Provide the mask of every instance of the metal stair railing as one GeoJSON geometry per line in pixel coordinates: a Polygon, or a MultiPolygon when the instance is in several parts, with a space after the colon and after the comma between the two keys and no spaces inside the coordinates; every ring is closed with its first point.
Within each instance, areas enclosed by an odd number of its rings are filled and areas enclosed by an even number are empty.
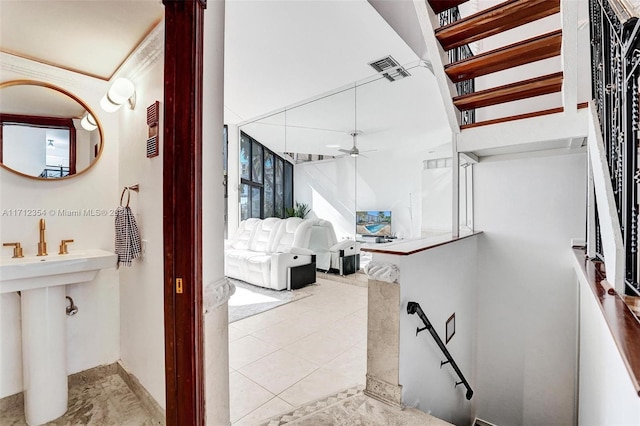
{"type": "MultiPolygon", "coordinates": [[[[620,223],[625,254],[625,293],[632,295],[640,295],[640,285],[638,281],[638,219],[640,198],[636,187],[640,182],[640,171],[637,154],[639,147],[638,139],[640,135],[640,100],[638,94],[640,87],[640,21],[635,10],[624,4],[624,0],[589,0],[590,18],[592,81],[592,93],[601,127],[617,212],[620,223]]],[[[602,245],[598,226],[596,248],[597,256],[603,259],[602,245]]]]}
{"type": "Polygon", "coordinates": [[[418,335],[421,331],[428,330],[448,361],[441,361],[440,367],[447,364],[450,364],[460,379],[460,381],[455,384],[456,387],[461,384],[462,384],[467,388],[466,399],[469,400],[473,397],[473,391],[457,364],[444,344],[430,322],[420,306],[418,302],[408,302],[407,307],[407,314],[417,314],[419,318],[420,318],[426,326],[422,328],[417,328],[416,335],[418,335]]]}

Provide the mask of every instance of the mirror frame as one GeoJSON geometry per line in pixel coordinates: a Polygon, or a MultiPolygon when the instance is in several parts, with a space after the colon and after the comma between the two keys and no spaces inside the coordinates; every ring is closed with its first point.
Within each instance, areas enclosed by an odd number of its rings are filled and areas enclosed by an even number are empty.
{"type": "Polygon", "coordinates": [[[13,173],[27,178],[42,181],[50,181],[54,182],[73,178],[81,175],[89,170],[100,160],[104,147],[105,142],[103,128],[99,119],[93,110],[80,98],[67,90],[52,84],[35,80],[20,79],[18,80],[12,80],[4,82],[0,82],[0,90],[7,87],[18,86],[23,85],[38,86],[57,91],[69,97],[78,103],[90,114],[94,117],[100,136],[100,147],[94,161],[87,167],[81,171],[74,174],[54,179],[28,175],[19,171],[13,169],[7,166],[3,163],[0,163],[0,167],[13,173]]]}

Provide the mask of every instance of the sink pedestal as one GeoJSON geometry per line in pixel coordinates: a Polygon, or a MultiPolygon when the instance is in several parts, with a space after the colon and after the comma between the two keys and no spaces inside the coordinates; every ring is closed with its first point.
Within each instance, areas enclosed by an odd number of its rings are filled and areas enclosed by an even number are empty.
{"type": "Polygon", "coordinates": [[[52,286],[21,291],[21,308],[24,394],[25,415],[26,421],[29,425],[39,425],[53,420],[61,416],[67,411],[68,393],[68,383],[66,367],[66,349],[65,286],[52,286]]]}
{"type": "Polygon", "coordinates": [[[0,258],[0,294],[21,291],[23,378],[26,422],[30,425],[40,425],[62,416],[67,411],[68,395],[68,383],[66,365],[66,348],[65,285],[84,282],[92,282],[100,269],[116,267],[117,256],[113,253],[98,249],[88,249],[63,255],[35,256],[20,258],[0,258]]]}

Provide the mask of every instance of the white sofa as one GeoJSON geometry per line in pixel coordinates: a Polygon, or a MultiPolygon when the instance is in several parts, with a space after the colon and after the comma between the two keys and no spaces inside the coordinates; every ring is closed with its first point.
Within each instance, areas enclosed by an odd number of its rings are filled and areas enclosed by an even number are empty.
{"type": "Polygon", "coordinates": [[[273,218],[259,219],[251,218],[241,222],[239,228],[232,238],[225,242],[225,253],[224,257],[225,275],[259,286],[278,290],[299,288],[305,285],[315,282],[316,257],[313,251],[308,248],[314,219],[289,218],[285,219],[273,218]]]}
{"type": "Polygon", "coordinates": [[[360,269],[360,243],[349,239],[338,241],[333,226],[329,221],[321,219],[313,219],[313,223],[311,227],[311,235],[308,248],[316,254],[316,265],[317,269],[327,272],[333,272],[343,275],[353,274],[360,269]]]}

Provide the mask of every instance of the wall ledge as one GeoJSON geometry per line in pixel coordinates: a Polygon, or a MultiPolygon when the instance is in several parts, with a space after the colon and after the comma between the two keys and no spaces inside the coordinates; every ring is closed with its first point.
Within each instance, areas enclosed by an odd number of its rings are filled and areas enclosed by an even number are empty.
{"type": "Polygon", "coordinates": [[[597,268],[595,263],[587,257],[584,250],[577,248],[573,248],[574,260],[574,268],[580,284],[587,286],[591,289],[615,342],[622,359],[629,374],[636,393],[640,396],[640,323],[621,297],[607,281],[604,276],[597,268]]]}

